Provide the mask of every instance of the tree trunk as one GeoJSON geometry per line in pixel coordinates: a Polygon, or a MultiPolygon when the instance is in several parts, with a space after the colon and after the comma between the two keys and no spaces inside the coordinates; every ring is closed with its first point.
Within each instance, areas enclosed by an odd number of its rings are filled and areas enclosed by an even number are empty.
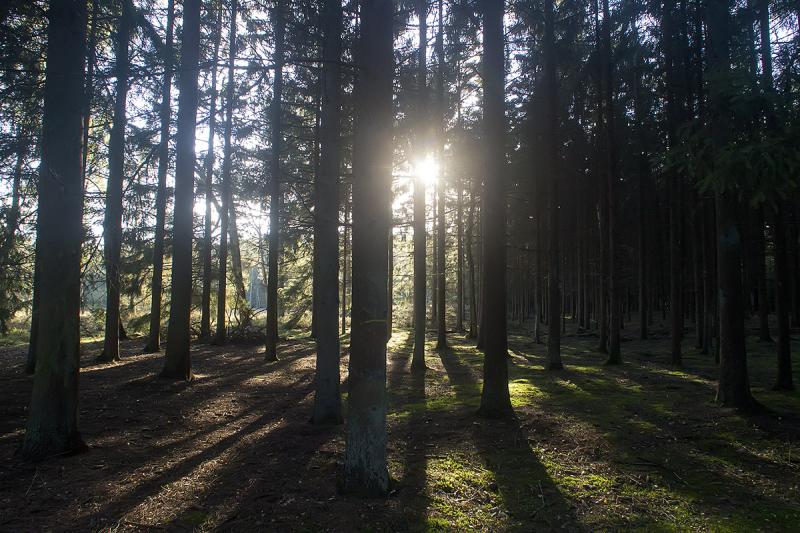
{"type": "Polygon", "coordinates": [[[123,191],[125,176],[125,140],[127,95],[129,87],[129,46],[132,22],[132,3],[126,0],[121,0],[121,13],[115,37],[115,62],[116,92],[113,113],[113,122],[109,142],[109,172],[107,184],[104,218],[104,253],[107,297],[106,306],[104,348],[97,361],[108,362],[119,360],[120,286],[120,264],[122,232],[123,200],[123,191]]]}
{"type": "MultiPolygon", "coordinates": [[[[790,280],[787,241],[787,229],[786,218],[788,201],[778,197],[776,201],[777,207],[774,217],[774,239],[776,283],[776,311],[778,322],[777,365],[777,377],[773,390],[794,390],[792,371],[791,348],[791,337],[789,316],[790,308],[790,280]]],[[[759,5],[762,75],[762,89],[767,98],[774,98],[774,91],[769,4],[768,0],[759,0],[759,5]]],[[[778,117],[771,102],[766,109],[766,124],[770,134],[778,130],[778,117]]]]}
{"type": "Polygon", "coordinates": [[[339,184],[341,157],[341,39],[343,20],[341,0],[325,0],[322,17],[323,46],[322,89],[320,133],[321,149],[319,170],[315,186],[315,261],[317,277],[316,343],[317,347],[314,407],[311,421],[315,424],[342,424],[340,384],[340,346],[338,332],[338,304],[339,249],[338,234],[339,206],[339,184]]]}
{"type": "Polygon", "coordinates": [[[391,216],[391,172],[392,148],[393,4],[392,0],[372,0],[362,3],[359,50],[359,102],[353,151],[353,320],[349,369],[349,390],[343,485],[346,490],[369,495],[384,495],[389,486],[386,452],[386,383],[387,237],[391,216]]]}
{"type": "Polygon", "coordinates": [[[496,0],[481,0],[484,45],[482,61],[484,133],[486,137],[485,169],[486,183],[483,198],[483,305],[484,355],[482,395],[478,414],[483,417],[494,418],[506,417],[513,413],[508,386],[507,322],[506,313],[506,199],[504,183],[506,173],[505,156],[504,65],[504,49],[503,26],[504,4],[496,0]]]}
{"type": "Polygon", "coordinates": [[[563,370],[560,350],[562,321],[562,305],[560,267],[559,195],[558,178],[559,165],[558,136],[559,136],[557,111],[558,107],[556,63],[554,28],[555,21],[553,0],[544,0],[544,38],[543,42],[544,72],[545,132],[543,138],[544,171],[548,184],[548,212],[550,236],[548,258],[550,282],[549,289],[550,308],[546,368],[550,370],[563,370]]]}
{"type": "Polygon", "coordinates": [[[460,333],[464,331],[464,236],[463,213],[463,203],[464,199],[463,190],[463,185],[459,177],[457,183],[457,201],[456,218],[457,244],[456,281],[457,299],[456,322],[456,331],[460,333]]]}
{"type": "Polygon", "coordinates": [[[351,204],[346,184],[345,183],[344,206],[344,229],[343,231],[342,280],[341,317],[341,335],[345,335],[347,331],[347,295],[348,277],[349,243],[350,215],[350,210],[351,204]]]}
{"type": "Polygon", "coordinates": [[[269,186],[270,204],[270,215],[268,257],[267,308],[265,361],[277,361],[278,327],[278,305],[279,263],[281,240],[280,222],[282,206],[281,182],[282,118],[282,103],[285,32],[284,0],[277,0],[273,22],[275,45],[274,56],[275,74],[270,112],[271,122],[271,173],[269,186]]]}
{"type": "Polygon", "coordinates": [[[83,200],[82,165],[81,157],[82,143],[85,53],[87,24],[86,2],[79,0],[52,0],[49,5],[47,47],[41,144],[40,176],[38,185],[37,260],[40,272],[40,300],[48,305],[39,306],[35,361],[36,368],[25,436],[20,450],[26,460],[40,460],[52,455],[73,453],[86,449],[77,428],[80,331],[80,284],[83,200]]]}
{"type": "Polygon", "coordinates": [[[466,258],[468,274],[468,281],[469,291],[468,295],[469,305],[469,329],[467,334],[467,338],[472,339],[477,339],[477,295],[474,248],[475,206],[476,201],[475,186],[476,180],[472,179],[467,219],[466,238],[466,258]]]}
{"type": "Polygon", "coordinates": [[[167,200],[166,179],[169,166],[169,149],[171,106],[171,94],[173,59],[174,9],[174,0],[168,0],[166,36],[164,52],[164,76],[162,80],[162,98],[160,110],[160,124],[159,161],[157,173],[156,210],[156,221],[152,259],[153,271],[153,276],[151,284],[151,304],[148,340],[144,349],[146,353],[160,351],[161,314],[163,281],[163,262],[165,235],[166,206],[167,200]]]}
{"type": "MultiPolygon", "coordinates": [[[[425,184],[422,176],[416,176],[414,183],[413,212],[413,272],[414,286],[413,309],[414,345],[411,370],[424,372],[426,368],[425,359],[425,345],[427,281],[426,276],[427,259],[425,196],[425,184]]],[[[419,151],[425,150],[427,143],[427,63],[427,0],[417,0],[416,8],[419,21],[419,38],[417,84],[418,93],[417,142],[419,151]]]]}
{"type": "MultiPolygon", "coordinates": [[[[741,275],[742,249],[740,234],[736,224],[737,201],[734,191],[717,191],[715,196],[717,235],[720,341],[720,376],[716,399],[724,405],[747,411],[751,410],[757,405],[750,392],[745,341],[744,318],[741,275]]],[[[729,83],[730,69],[730,0],[706,0],[706,19],[708,35],[707,75],[708,85],[708,103],[712,142],[717,151],[725,148],[729,141],[730,123],[729,83]]]]}
{"type": "Polygon", "coordinates": [[[179,95],[177,125],[172,277],[171,288],[171,303],[164,368],[161,373],[162,378],[190,380],[192,376],[190,350],[191,333],[190,328],[192,284],[193,190],[195,159],[195,132],[198,102],[198,69],[200,42],[200,0],[184,0],[181,52],[181,65],[178,78],[179,95]]]}
{"type": "Polygon", "coordinates": [[[204,173],[205,210],[202,252],[203,278],[202,283],[200,339],[209,340],[211,336],[211,293],[212,271],[212,226],[211,221],[213,197],[213,176],[215,160],[214,147],[217,109],[216,104],[218,94],[217,87],[217,67],[219,60],[219,51],[222,28],[222,7],[218,6],[216,24],[213,31],[215,36],[213,46],[209,111],[208,149],[206,155],[204,173]]]}
{"type": "Polygon", "coordinates": [[[229,39],[228,74],[225,96],[225,104],[224,145],[221,192],[219,264],[217,295],[217,310],[216,329],[214,343],[220,345],[226,342],[227,333],[226,322],[228,239],[230,216],[232,208],[231,178],[232,162],[232,129],[233,111],[236,104],[235,97],[235,69],[237,29],[237,18],[238,0],[231,0],[231,15],[229,39]]]}
{"type": "Polygon", "coordinates": [[[435,45],[437,57],[437,156],[439,175],[437,182],[438,203],[436,264],[437,312],[438,319],[437,326],[437,350],[447,349],[446,322],[446,208],[445,204],[446,196],[444,165],[444,150],[445,136],[444,132],[446,108],[445,97],[444,62],[443,0],[438,0],[438,28],[435,45]]]}

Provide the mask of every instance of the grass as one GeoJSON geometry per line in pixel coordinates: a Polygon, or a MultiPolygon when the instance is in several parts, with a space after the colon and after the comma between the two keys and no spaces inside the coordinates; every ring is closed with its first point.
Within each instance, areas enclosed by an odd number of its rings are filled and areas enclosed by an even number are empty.
{"type": "MultiPolygon", "coordinates": [[[[451,449],[426,463],[427,530],[453,529],[524,530],[537,523],[544,529],[560,526],[592,530],[636,529],[653,530],[774,531],[800,529],[800,426],[795,414],[800,412],[799,394],[768,391],[774,367],[771,345],[749,343],[753,394],[773,412],[759,418],[746,418],[714,404],[715,366],[713,359],[685,347],[684,368],[669,367],[668,341],[629,341],[623,345],[625,365],[611,368],[602,366],[604,356],[592,350],[595,339],[575,336],[564,337],[565,371],[544,371],[544,346],[533,344],[524,332],[510,336],[510,395],[517,417],[512,429],[491,425],[472,416],[480,401],[481,354],[468,342],[453,335],[448,352],[437,357],[431,344],[424,402],[406,402],[395,394],[389,421],[394,425],[408,424],[415,414],[444,422],[454,415],[469,429],[458,432],[459,437],[446,444],[451,449]]],[[[401,359],[410,348],[398,341],[398,333],[389,349],[401,359]]]]}

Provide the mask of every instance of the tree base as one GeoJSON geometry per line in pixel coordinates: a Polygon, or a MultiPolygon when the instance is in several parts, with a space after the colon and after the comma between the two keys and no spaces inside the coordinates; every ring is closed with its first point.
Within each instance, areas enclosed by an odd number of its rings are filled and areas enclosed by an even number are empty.
{"type": "Polygon", "coordinates": [[[158,375],[158,379],[181,381],[191,382],[194,378],[194,376],[190,371],[187,377],[185,372],[169,369],[163,369],[158,375]]]}
{"type": "Polygon", "coordinates": [[[86,452],[90,449],[83,440],[79,432],[76,431],[65,437],[57,435],[45,435],[41,434],[31,437],[27,432],[21,447],[18,452],[24,460],[31,462],[40,462],[53,457],[63,457],[75,455],[86,452]]]}
{"type": "Polygon", "coordinates": [[[161,351],[160,346],[154,346],[149,344],[144,347],[143,348],[141,352],[143,354],[158,353],[161,351]]]}
{"type": "Polygon", "coordinates": [[[121,361],[123,359],[119,355],[115,356],[109,356],[104,352],[100,352],[102,353],[95,358],[95,363],[101,363],[99,364],[108,363],[112,363],[121,361]]]}

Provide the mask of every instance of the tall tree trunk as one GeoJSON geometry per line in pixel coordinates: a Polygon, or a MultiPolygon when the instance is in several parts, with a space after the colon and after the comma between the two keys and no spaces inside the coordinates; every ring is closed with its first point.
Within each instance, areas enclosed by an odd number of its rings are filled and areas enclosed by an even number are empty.
{"type": "MultiPolygon", "coordinates": [[[[720,349],[720,376],[716,399],[724,405],[747,411],[751,410],[757,405],[751,394],[747,367],[741,273],[742,257],[741,237],[736,221],[737,204],[735,192],[718,190],[715,197],[717,233],[719,299],[720,349]]],[[[724,149],[729,142],[731,115],[729,97],[730,55],[730,0],[706,0],[706,18],[708,37],[707,69],[709,117],[713,147],[718,151],[724,149]]]]}
{"type": "Polygon", "coordinates": [[[361,17],[359,51],[359,102],[353,151],[353,318],[349,378],[348,419],[346,437],[343,482],[346,490],[372,495],[381,495],[387,493],[389,482],[386,454],[386,374],[387,238],[391,215],[392,106],[393,46],[393,2],[389,0],[368,0],[361,5],[361,17]]]}
{"type": "Polygon", "coordinates": [[[387,292],[387,328],[386,339],[388,343],[393,334],[393,317],[394,295],[394,245],[393,222],[390,226],[388,234],[388,269],[387,292]]]}
{"type": "Polygon", "coordinates": [[[213,176],[215,160],[214,147],[217,109],[216,104],[218,94],[217,87],[217,67],[219,60],[219,51],[222,29],[222,6],[220,5],[217,10],[216,24],[214,30],[214,41],[212,57],[211,82],[209,108],[209,117],[208,148],[205,160],[205,178],[204,182],[205,202],[204,232],[203,236],[202,255],[203,272],[201,302],[201,315],[200,338],[204,340],[211,339],[211,293],[212,271],[212,226],[211,222],[213,198],[213,176]]]}
{"type": "Polygon", "coordinates": [[[466,237],[466,257],[468,276],[468,283],[469,291],[468,295],[469,305],[469,326],[467,338],[472,339],[477,339],[477,293],[474,251],[475,206],[476,202],[476,180],[473,178],[471,182],[471,188],[469,196],[469,203],[467,219],[466,237]]]}
{"type": "Polygon", "coordinates": [[[481,0],[480,4],[483,17],[483,54],[482,58],[484,135],[486,139],[485,166],[486,185],[483,196],[483,301],[484,348],[483,385],[478,415],[493,419],[508,416],[513,413],[508,386],[508,366],[506,300],[506,199],[504,183],[506,171],[504,138],[506,129],[504,103],[504,49],[503,26],[504,4],[497,0],[481,0]]]}
{"type": "Polygon", "coordinates": [[[347,185],[345,182],[343,199],[344,203],[344,226],[343,231],[342,276],[341,299],[341,335],[345,335],[347,331],[347,297],[348,275],[348,263],[350,255],[349,244],[350,214],[351,202],[347,185]]]}
{"type": "Polygon", "coordinates": [[[456,322],[456,331],[460,333],[464,331],[464,235],[463,212],[463,203],[464,199],[463,188],[463,184],[459,176],[457,179],[457,201],[456,218],[457,244],[456,281],[457,299],[456,322]]]}
{"type": "MultiPolygon", "coordinates": [[[[683,307],[682,292],[683,288],[682,271],[682,187],[679,172],[672,170],[668,172],[669,220],[670,306],[671,363],[679,367],[682,363],[681,345],[683,337],[683,307]]],[[[683,98],[685,92],[679,72],[680,60],[677,45],[681,38],[675,13],[676,5],[674,0],[664,1],[662,24],[663,29],[662,44],[664,52],[666,75],[667,132],[669,147],[674,150],[679,145],[678,129],[684,117],[683,98]]]]}
{"type": "Polygon", "coordinates": [[[40,306],[36,343],[36,368],[25,436],[21,448],[22,456],[29,460],[40,460],[52,455],[70,453],[86,449],[77,428],[80,333],[80,284],[83,196],[81,151],[84,104],[84,75],[87,20],[86,3],[82,0],[51,0],[48,12],[47,58],[45,76],[40,173],[38,188],[37,257],[40,273],[40,299],[48,305],[40,306]]]}
{"type": "Polygon", "coordinates": [[[115,63],[116,91],[113,114],[113,122],[109,142],[109,172],[107,184],[104,218],[104,255],[106,275],[106,306],[104,348],[97,361],[107,362],[119,360],[120,306],[120,271],[123,205],[123,191],[125,176],[125,132],[127,121],[126,115],[129,69],[129,45],[132,26],[133,6],[129,0],[120,0],[121,13],[115,38],[115,63]]]}
{"type": "Polygon", "coordinates": [[[321,116],[320,131],[321,150],[319,170],[315,184],[315,261],[318,284],[317,290],[316,341],[317,348],[314,405],[312,419],[313,424],[342,424],[340,385],[340,346],[338,332],[338,304],[339,249],[338,234],[339,206],[339,184],[341,157],[341,39],[343,20],[341,0],[325,0],[322,17],[323,48],[321,116]]]}
{"type": "Polygon", "coordinates": [[[161,311],[162,305],[163,273],[163,261],[165,238],[166,205],[167,201],[166,179],[169,166],[169,148],[171,109],[171,94],[173,59],[174,9],[174,0],[168,0],[166,36],[164,51],[164,76],[162,80],[160,115],[160,122],[159,161],[157,173],[156,210],[156,221],[152,259],[153,275],[151,286],[151,304],[148,340],[143,352],[156,352],[160,350],[161,311]]]}
{"type": "MultiPolygon", "coordinates": [[[[4,274],[0,274],[4,277],[15,270],[10,260],[12,251],[16,240],[19,227],[21,195],[21,184],[24,165],[30,149],[30,143],[27,132],[21,127],[12,125],[12,130],[17,138],[16,143],[16,158],[12,175],[11,195],[12,199],[5,222],[5,227],[2,232],[2,240],[0,240],[0,271],[4,274]]],[[[8,292],[10,288],[8,284],[2,283],[0,290],[0,335],[7,335],[7,319],[11,317],[13,311],[9,303],[8,292]]]]}
{"type": "Polygon", "coordinates": [[[200,40],[200,0],[184,0],[181,52],[181,65],[178,78],[179,94],[177,124],[174,219],[173,228],[173,252],[170,312],[164,368],[161,373],[162,378],[190,380],[192,376],[190,350],[191,333],[190,328],[192,285],[192,258],[194,186],[195,150],[195,132],[198,102],[198,71],[200,40]]]}
{"type": "Polygon", "coordinates": [[[650,172],[643,121],[647,112],[642,97],[642,63],[638,27],[636,21],[633,22],[634,40],[636,47],[633,83],[634,99],[634,109],[639,151],[637,159],[638,167],[638,252],[638,287],[639,299],[638,306],[640,326],[640,339],[645,341],[648,337],[648,290],[649,286],[648,273],[647,233],[648,191],[650,172]]]}
{"type": "Polygon", "coordinates": [[[605,59],[604,63],[606,87],[604,92],[606,124],[606,171],[608,212],[607,216],[609,280],[608,286],[609,294],[609,336],[607,364],[617,364],[621,362],[620,339],[620,331],[622,324],[620,295],[621,291],[620,283],[617,217],[617,173],[614,101],[615,87],[614,66],[610,34],[611,19],[608,0],[603,0],[603,47],[605,59]]]}
{"type": "MultiPolygon", "coordinates": [[[[778,322],[777,365],[777,377],[773,390],[794,390],[792,371],[791,348],[791,337],[789,316],[790,306],[790,281],[786,231],[786,215],[788,202],[780,197],[776,199],[777,208],[774,217],[774,237],[776,284],[776,311],[778,322]]],[[[762,74],[762,89],[769,102],[774,98],[774,91],[769,4],[768,0],[759,0],[760,35],[762,74]]],[[[768,103],[766,109],[766,124],[770,135],[778,130],[778,116],[772,103],[768,103]]]]}
{"type": "Polygon", "coordinates": [[[281,242],[280,220],[282,208],[281,177],[282,123],[282,104],[285,33],[285,9],[284,0],[277,0],[275,7],[273,24],[275,44],[274,56],[275,74],[270,112],[271,123],[271,146],[270,207],[270,217],[268,257],[267,306],[265,361],[277,361],[278,327],[278,304],[279,262],[281,242]]]}
{"type": "MultiPolygon", "coordinates": [[[[609,238],[608,188],[606,174],[607,168],[601,161],[605,148],[605,139],[607,135],[604,123],[607,119],[604,115],[604,67],[598,60],[596,73],[597,113],[595,139],[595,174],[598,179],[599,188],[598,201],[599,243],[599,252],[601,265],[598,301],[598,318],[599,340],[597,350],[602,353],[608,353],[609,312],[609,238]]],[[[599,18],[599,10],[598,1],[594,0],[593,5],[595,33],[595,52],[598,59],[603,51],[602,39],[599,18]]]]}
{"type": "Polygon", "coordinates": [[[220,231],[219,259],[217,297],[217,309],[216,330],[214,340],[215,344],[225,344],[227,335],[226,320],[228,240],[230,213],[232,209],[231,175],[232,169],[232,142],[233,112],[236,104],[235,95],[235,63],[237,48],[237,18],[238,0],[231,0],[231,15],[229,35],[228,77],[225,92],[225,105],[224,146],[221,190],[220,231]]]}
{"type": "MultiPolygon", "coordinates": [[[[414,281],[413,310],[414,344],[411,367],[412,371],[425,371],[425,345],[427,281],[426,276],[427,259],[425,196],[425,186],[424,179],[418,175],[414,182],[413,213],[413,277],[414,281]]],[[[428,136],[427,131],[428,94],[427,83],[427,0],[417,0],[416,8],[419,21],[419,38],[417,84],[418,95],[417,108],[417,149],[421,152],[427,149],[428,136]]]]}
{"type": "Polygon", "coordinates": [[[241,327],[246,329],[249,325],[250,320],[249,315],[243,317],[241,316],[248,306],[243,277],[243,266],[241,257],[236,208],[236,204],[231,194],[229,209],[229,214],[230,232],[229,230],[231,263],[234,285],[236,292],[236,301],[239,314],[242,321],[241,327]]]}
{"type": "Polygon", "coordinates": [[[757,307],[759,322],[759,340],[765,342],[773,342],[769,328],[769,304],[766,275],[766,255],[765,220],[763,208],[759,207],[755,214],[755,221],[752,228],[755,251],[756,271],[757,307]]]}
{"type": "Polygon", "coordinates": [[[447,348],[446,324],[446,210],[445,202],[446,196],[444,165],[445,119],[446,109],[445,94],[444,61],[443,0],[438,0],[438,28],[435,45],[437,57],[437,136],[436,145],[439,176],[437,183],[438,204],[436,265],[437,311],[438,318],[437,327],[437,342],[436,349],[441,350],[447,348]]]}
{"type": "Polygon", "coordinates": [[[549,290],[550,307],[546,369],[551,370],[563,369],[560,350],[562,319],[562,304],[560,270],[561,256],[559,246],[560,240],[559,217],[559,188],[558,180],[559,164],[557,80],[554,28],[555,21],[553,0],[544,0],[544,38],[543,42],[544,72],[545,132],[543,138],[544,171],[548,184],[548,212],[550,236],[549,241],[548,261],[550,281],[549,290]]]}

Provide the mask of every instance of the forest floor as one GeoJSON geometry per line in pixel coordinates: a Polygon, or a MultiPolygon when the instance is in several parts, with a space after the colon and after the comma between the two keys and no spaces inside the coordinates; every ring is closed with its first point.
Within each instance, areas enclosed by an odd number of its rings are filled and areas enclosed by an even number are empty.
{"type": "MultiPolygon", "coordinates": [[[[161,354],[139,354],[142,339],[125,342],[123,362],[99,366],[92,361],[101,347],[96,343],[83,345],[80,425],[89,453],[51,459],[37,465],[23,463],[15,454],[23,435],[32,378],[23,375],[24,346],[0,348],[0,531],[59,530],[151,531],[266,530],[287,531],[418,530],[665,530],[800,531],[800,393],[769,392],[774,373],[774,346],[749,340],[751,379],[755,396],[772,412],[747,418],[714,404],[714,359],[698,353],[687,338],[683,369],[669,366],[667,331],[654,330],[653,340],[623,342],[624,365],[605,368],[593,335],[578,335],[571,330],[564,340],[565,371],[544,372],[544,345],[533,344],[521,330],[510,337],[510,387],[517,418],[513,421],[486,421],[473,416],[480,399],[481,356],[474,344],[453,333],[450,349],[437,353],[429,343],[425,378],[409,374],[411,339],[408,331],[396,331],[389,347],[389,466],[394,488],[388,498],[367,500],[339,494],[335,487],[343,449],[343,428],[317,428],[308,424],[313,398],[314,344],[305,338],[285,341],[277,363],[264,364],[261,346],[193,347],[195,380],[185,384],[157,380],[161,354]]],[[[800,382],[800,358],[795,351],[795,379],[800,382]]]]}

